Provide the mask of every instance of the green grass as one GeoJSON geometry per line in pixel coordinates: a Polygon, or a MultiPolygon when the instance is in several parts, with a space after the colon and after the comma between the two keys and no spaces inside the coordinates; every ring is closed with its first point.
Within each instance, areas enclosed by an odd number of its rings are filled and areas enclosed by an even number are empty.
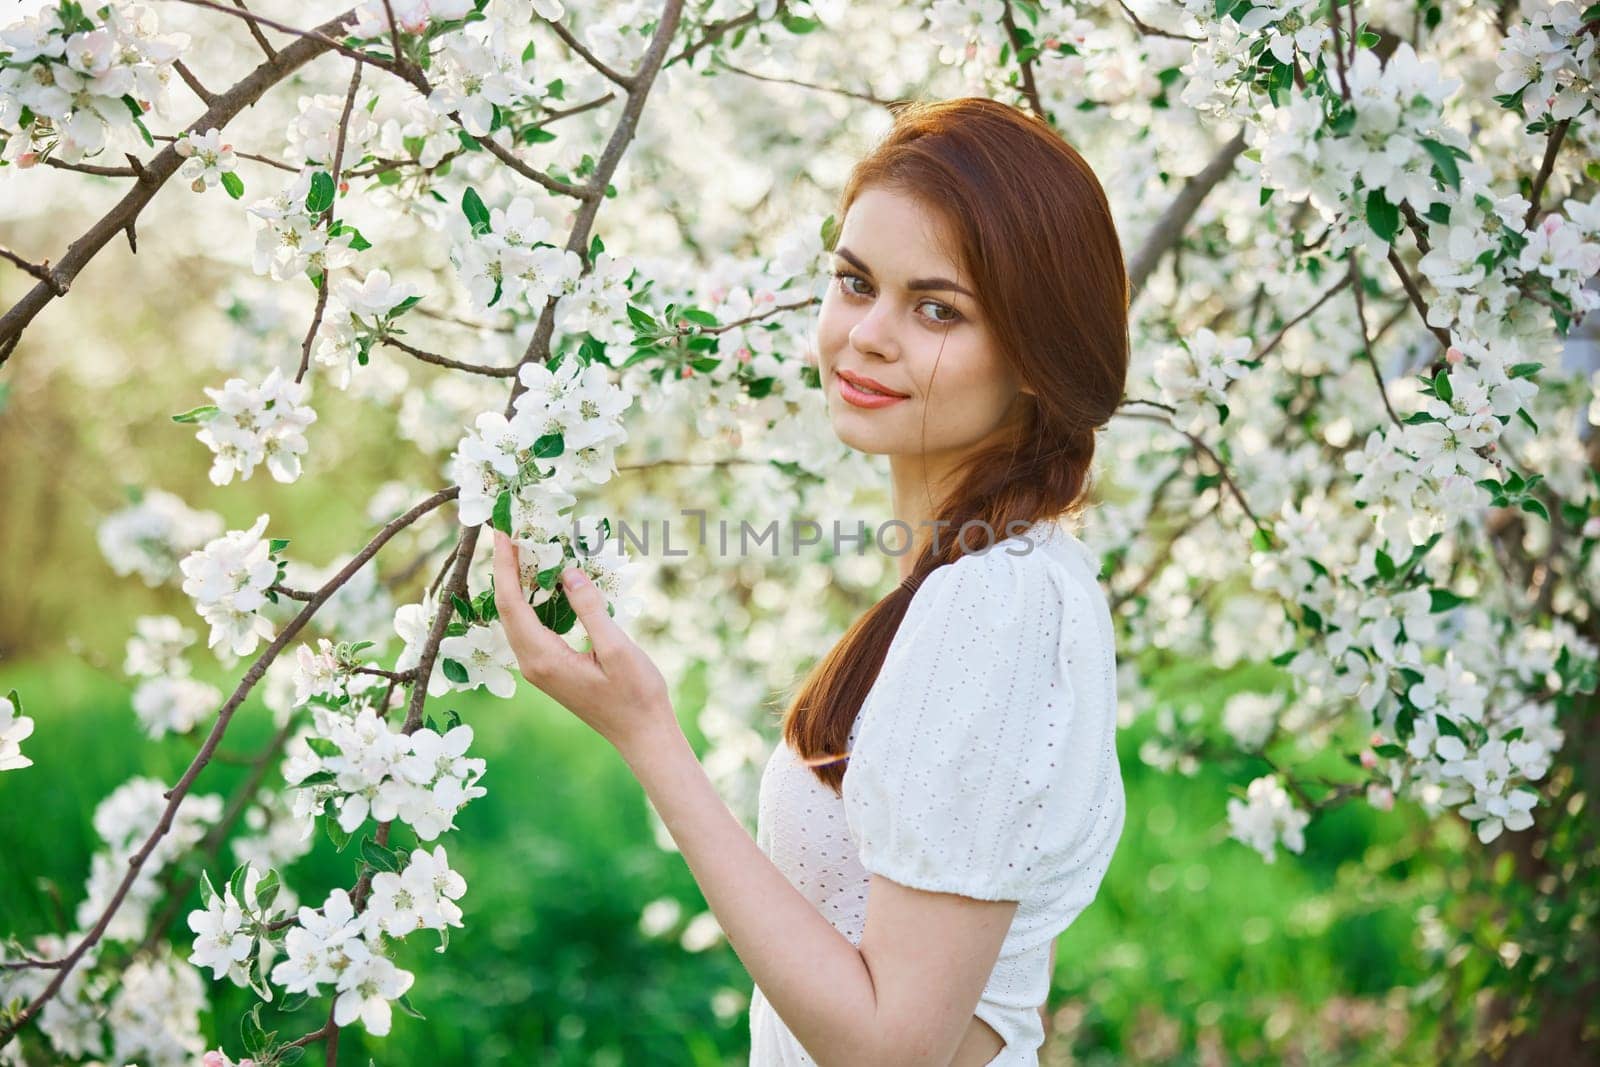
{"type": "MultiPolygon", "coordinates": [[[[398,962],[419,975],[411,999],[427,1022],[397,1013],[392,1035],[373,1039],[356,1027],[342,1035],[340,1064],[424,1064],[735,1064],[748,1056],[747,1017],[718,1018],[709,1005],[716,989],[749,990],[749,980],[726,944],[689,954],[672,939],[646,938],[636,923],[643,903],[665,895],[681,901],[685,919],[705,906],[681,857],[656,848],[641,791],[612,749],[579,722],[526,688],[512,703],[472,694],[447,701],[475,728],[474,754],[487,758],[486,795],[468,806],[442,841],[467,881],[464,929],[453,931],[446,954],[435,955],[436,935],[421,931],[400,947],[398,962]]],[[[1388,868],[1367,862],[1408,830],[1407,813],[1380,816],[1357,802],[1312,823],[1304,858],[1281,854],[1272,866],[1224,835],[1226,786],[1245,783],[1263,768],[1203,766],[1192,779],[1153,771],[1137,760],[1141,727],[1121,737],[1129,820],[1100,897],[1061,938],[1053,998],[1058,1026],[1045,1062],[1198,1062],[1196,1048],[1215,1044],[1226,1062],[1379,1063],[1402,1061],[1397,1050],[1365,1024],[1318,1023],[1330,1005],[1374,1005],[1388,990],[1420,983],[1409,906],[1382,893],[1388,868]]],[[[19,688],[38,727],[24,747],[36,767],[0,775],[0,910],[6,930],[25,935],[58,929],[57,915],[75,910],[96,842],[89,819],[96,803],[136,771],[174,782],[195,748],[194,740],[145,741],[128,704],[126,683],[69,661],[9,668],[0,688],[19,688]]],[[[354,878],[354,848],[340,855],[319,831],[317,848],[287,871],[287,880],[308,903],[354,878]]],[[[209,984],[214,1010],[207,1033],[238,1053],[237,1018],[253,997],[226,982],[209,984]]],[[[253,700],[242,708],[223,748],[244,754],[266,743],[271,716],[253,700]]],[[[216,762],[199,778],[199,791],[226,793],[244,768],[216,762]]],[[[1247,673],[1224,687],[1208,680],[1206,704],[1215,709],[1233,687],[1266,685],[1269,675],[1247,673]]],[[[323,998],[282,1028],[292,1035],[320,1026],[328,1001],[323,998]]],[[[1196,679],[1178,671],[1165,681],[1175,692],[1196,679]]],[[[213,864],[213,879],[226,876],[231,862],[213,864]]]]}

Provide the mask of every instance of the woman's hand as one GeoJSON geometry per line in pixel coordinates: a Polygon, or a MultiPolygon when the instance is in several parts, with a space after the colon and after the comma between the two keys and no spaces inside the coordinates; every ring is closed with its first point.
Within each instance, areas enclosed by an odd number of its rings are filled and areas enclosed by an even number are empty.
{"type": "Polygon", "coordinates": [[[570,568],[561,575],[562,589],[590,639],[591,650],[579,653],[540,620],[522,590],[517,547],[506,534],[494,529],[493,565],[496,608],[524,678],[567,708],[623,752],[662,734],[663,728],[678,729],[665,680],[658,668],[608,614],[603,595],[579,568],[570,568]]]}

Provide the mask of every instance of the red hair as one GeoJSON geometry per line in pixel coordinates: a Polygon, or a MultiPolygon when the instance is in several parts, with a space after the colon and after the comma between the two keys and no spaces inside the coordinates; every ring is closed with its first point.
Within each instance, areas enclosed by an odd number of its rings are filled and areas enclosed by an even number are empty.
{"type": "MultiPolygon", "coordinates": [[[[1035,395],[1022,394],[1014,432],[972,456],[934,519],[949,521],[942,531],[959,531],[967,521],[982,520],[999,540],[1034,522],[1081,512],[1089,485],[1096,430],[1106,424],[1123,398],[1129,357],[1129,285],[1118,235],[1101,184],[1081,155],[1044,121],[989,98],[972,97],[903,105],[885,138],[854,166],[839,201],[839,221],[868,186],[893,190],[913,197],[947,225],[1000,354],[1035,395]]],[[[958,538],[941,536],[937,552],[930,542],[917,559],[909,577],[865,613],[810,672],[782,718],[783,738],[836,793],[841,791],[850,730],[917,588],[936,567],[955,561],[964,549],[958,538]]]]}

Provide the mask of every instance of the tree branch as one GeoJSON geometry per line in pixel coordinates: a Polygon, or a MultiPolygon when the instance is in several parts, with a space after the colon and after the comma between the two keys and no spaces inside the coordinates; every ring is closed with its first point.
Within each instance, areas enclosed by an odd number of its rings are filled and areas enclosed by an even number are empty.
{"type": "Polygon", "coordinates": [[[179,806],[214,753],[240,705],[279,654],[301,631],[323,604],[376,554],[397,533],[428,512],[459,495],[459,486],[438,492],[385,526],[348,564],[318,590],[315,598],[286,625],[260,657],[253,663],[221,710],[203,745],[175,786],[164,794],[167,804],[159,821],[140,849],[129,858],[125,875],[94,925],[64,958],[53,979],[37,997],[0,1030],[0,1049],[58,993],[74,965],[99,941],[158,843],[170,830],[179,806]]]}
{"type": "Polygon", "coordinates": [[[1246,148],[1244,131],[1240,130],[1219,151],[1208,165],[1187,181],[1185,185],[1155,224],[1128,265],[1130,304],[1137,296],[1162,255],[1177,244],[1189,222],[1211,190],[1231,172],[1235,161],[1246,148]]]}
{"type": "MultiPolygon", "coordinates": [[[[183,161],[170,144],[144,166],[145,176],[105,215],[69,246],[54,268],[59,283],[40,282],[0,317],[0,366],[10,357],[26,327],[51,300],[61,295],[82,270],[118,233],[132,228],[138,216],[165,183],[177,172],[183,161]]],[[[314,36],[304,36],[261,65],[235,85],[218,96],[215,104],[187,128],[193,132],[203,132],[213,127],[221,129],[247,107],[255,103],[270,87],[330,48],[325,33],[314,36]]],[[[334,33],[353,16],[353,10],[323,24],[321,30],[334,33]]]]}

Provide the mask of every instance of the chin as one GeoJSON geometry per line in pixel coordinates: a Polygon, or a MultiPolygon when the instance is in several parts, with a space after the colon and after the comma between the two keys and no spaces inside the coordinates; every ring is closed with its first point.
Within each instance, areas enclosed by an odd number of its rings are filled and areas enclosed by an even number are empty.
{"type": "Polygon", "coordinates": [[[876,432],[871,428],[865,428],[852,420],[848,414],[842,417],[836,415],[830,417],[830,423],[836,436],[842,444],[855,451],[873,455],[890,455],[906,451],[904,443],[895,440],[880,431],[876,432]]]}

